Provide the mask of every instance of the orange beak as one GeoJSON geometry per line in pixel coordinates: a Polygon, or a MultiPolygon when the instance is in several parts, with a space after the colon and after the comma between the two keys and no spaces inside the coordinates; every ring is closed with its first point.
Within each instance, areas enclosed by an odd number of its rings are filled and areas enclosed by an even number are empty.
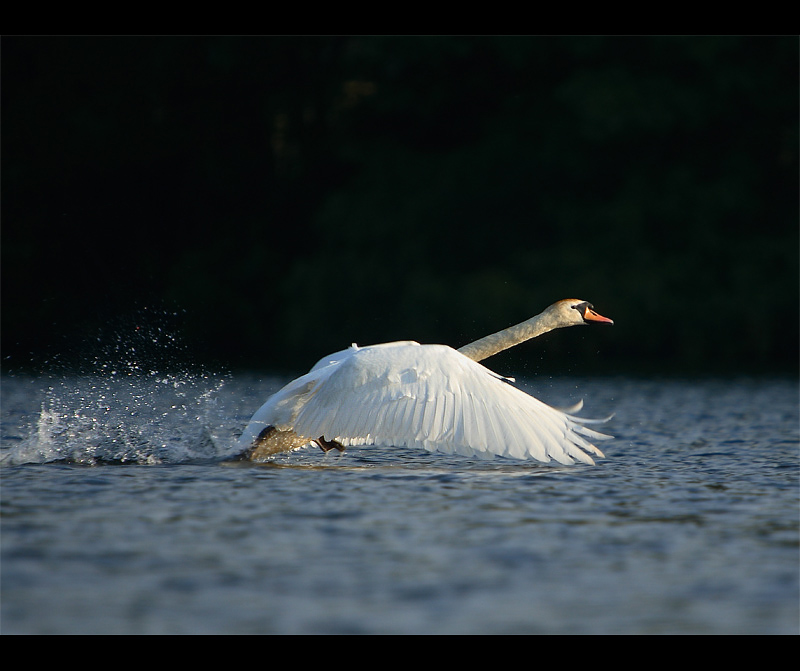
{"type": "Polygon", "coordinates": [[[612,325],[615,323],[610,319],[599,314],[587,306],[583,316],[585,321],[591,321],[601,323],[607,323],[612,325]]]}

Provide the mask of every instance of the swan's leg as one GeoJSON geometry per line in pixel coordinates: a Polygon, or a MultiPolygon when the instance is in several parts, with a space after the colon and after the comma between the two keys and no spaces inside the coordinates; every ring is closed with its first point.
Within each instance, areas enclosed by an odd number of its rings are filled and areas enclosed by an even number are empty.
{"type": "Polygon", "coordinates": [[[304,437],[298,435],[291,430],[285,431],[281,431],[272,426],[267,426],[261,432],[255,440],[250,448],[244,452],[241,458],[245,460],[257,461],[281,452],[286,452],[303,446],[311,441],[304,437]]]}
{"type": "Polygon", "coordinates": [[[321,437],[315,440],[315,441],[323,451],[327,453],[329,451],[334,448],[342,452],[344,451],[345,447],[341,445],[341,444],[334,440],[329,441],[321,437]]]}

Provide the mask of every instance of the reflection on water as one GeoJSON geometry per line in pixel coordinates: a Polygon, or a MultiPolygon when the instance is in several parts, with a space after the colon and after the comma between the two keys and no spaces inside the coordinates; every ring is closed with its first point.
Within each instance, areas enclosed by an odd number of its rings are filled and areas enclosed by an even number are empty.
{"type": "Polygon", "coordinates": [[[488,461],[408,450],[348,449],[343,455],[307,448],[260,465],[229,461],[238,431],[279,382],[242,376],[138,373],[67,378],[2,378],[2,625],[4,633],[351,633],[798,633],[798,387],[794,380],[643,381],[630,379],[546,380],[529,388],[542,400],[563,407],[584,397],[588,415],[616,414],[607,427],[616,438],[603,444],[607,457],[595,466],[553,466],[499,459],[488,461]]]}

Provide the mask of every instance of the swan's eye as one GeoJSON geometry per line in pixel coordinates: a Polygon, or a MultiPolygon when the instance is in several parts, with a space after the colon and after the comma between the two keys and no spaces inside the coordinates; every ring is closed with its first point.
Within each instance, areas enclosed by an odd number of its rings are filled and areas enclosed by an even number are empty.
{"type": "Polygon", "coordinates": [[[579,311],[584,316],[586,309],[589,309],[593,307],[590,303],[586,302],[581,302],[570,307],[579,311]]]}

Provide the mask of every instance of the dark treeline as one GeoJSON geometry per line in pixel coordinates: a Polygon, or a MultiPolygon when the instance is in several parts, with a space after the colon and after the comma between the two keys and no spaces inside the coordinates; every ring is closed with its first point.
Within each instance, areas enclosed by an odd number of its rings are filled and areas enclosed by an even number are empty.
{"type": "Polygon", "coordinates": [[[108,324],[129,324],[132,339],[146,312],[179,315],[179,330],[193,356],[220,366],[295,371],[348,344],[410,339],[459,345],[531,316],[559,298],[583,297],[617,322],[615,328],[563,330],[504,355],[527,372],[631,372],[643,374],[798,371],[798,40],[794,38],[416,38],[412,37],[98,38],[11,37],[2,41],[2,353],[4,370],[41,366],[44,359],[86,356],[108,324]]]}

